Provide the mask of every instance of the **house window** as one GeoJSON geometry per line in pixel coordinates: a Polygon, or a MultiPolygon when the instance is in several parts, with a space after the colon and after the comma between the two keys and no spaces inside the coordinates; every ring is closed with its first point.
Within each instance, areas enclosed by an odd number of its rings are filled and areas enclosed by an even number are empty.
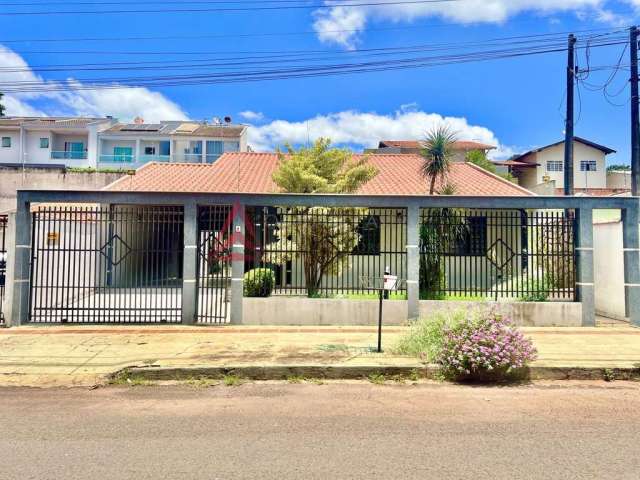
{"type": "Polygon", "coordinates": [[[583,172],[592,171],[596,171],[597,169],[595,160],[589,160],[585,161],[581,161],[580,164],[580,171],[585,171],[583,172]]]}
{"type": "Polygon", "coordinates": [[[562,172],[563,170],[563,162],[561,161],[547,161],[547,168],[546,168],[548,172],[562,172]]]}
{"type": "Polygon", "coordinates": [[[2,137],[2,147],[5,148],[10,148],[11,146],[11,137],[2,137]]]}
{"type": "Polygon", "coordinates": [[[381,232],[380,215],[368,215],[360,220],[357,228],[358,242],[352,253],[354,255],[380,255],[381,245],[381,232]]]}
{"type": "Polygon", "coordinates": [[[49,138],[43,137],[44,138],[40,138],[40,148],[48,149],[49,147],[49,138]]]}
{"type": "Polygon", "coordinates": [[[479,216],[467,217],[467,227],[465,231],[457,240],[455,245],[453,254],[463,256],[484,256],[487,252],[487,218],[479,216]]]}
{"type": "Polygon", "coordinates": [[[144,151],[145,155],[155,155],[156,151],[155,147],[152,146],[148,146],[144,148],[144,151]]]}

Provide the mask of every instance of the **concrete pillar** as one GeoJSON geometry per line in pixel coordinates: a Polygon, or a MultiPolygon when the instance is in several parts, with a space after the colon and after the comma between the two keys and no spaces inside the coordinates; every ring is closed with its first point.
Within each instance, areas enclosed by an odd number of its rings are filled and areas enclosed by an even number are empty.
{"type": "Polygon", "coordinates": [[[232,267],[231,290],[230,323],[235,324],[242,324],[243,320],[243,284],[245,256],[244,254],[245,242],[245,205],[236,203],[232,209],[233,220],[232,245],[232,267]]]}
{"type": "Polygon", "coordinates": [[[31,258],[31,227],[32,221],[29,203],[22,201],[20,193],[18,193],[17,208],[15,220],[15,244],[13,270],[12,274],[13,278],[12,286],[13,284],[11,315],[9,321],[11,326],[18,326],[27,323],[29,319],[30,270],[31,258]]]}
{"type": "Polygon", "coordinates": [[[419,247],[419,234],[420,208],[416,206],[409,206],[407,213],[407,243],[406,247],[407,253],[407,279],[408,319],[415,319],[419,317],[419,264],[420,260],[419,247]]]}
{"type": "Polygon", "coordinates": [[[184,206],[184,220],[183,235],[184,243],[183,266],[182,308],[182,324],[191,324],[195,323],[197,311],[197,272],[198,250],[198,228],[197,205],[193,204],[188,204],[184,206]]]}
{"type": "Polygon", "coordinates": [[[640,327],[640,259],[639,206],[637,201],[635,208],[629,208],[622,210],[623,232],[624,272],[625,294],[625,312],[632,325],[640,327]]]}
{"type": "Polygon", "coordinates": [[[595,326],[595,307],[594,274],[593,237],[593,213],[591,209],[580,208],[576,210],[577,230],[575,233],[576,257],[576,269],[577,277],[576,279],[577,299],[582,305],[582,326],[595,326]]]}
{"type": "Polygon", "coordinates": [[[141,150],[140,152],[141,145],[141,141],[139,137],[135,141],[135,152],[134,157],[132,161],[135,165],[136,164],[141,161],[141,150]]]}
{"type": "Polygon", "coordinates": [[[0,306],[0,310],[4,316],[5,321],[5,325],[9,325],[12,318],[13,290],[14,282],[14,266],[13,262],[15,253],[15,236],[16,212],[10,212],[7,216],[7,223],[5,233],[6,265],[5,276],[5,288],[3,302],[0,306]]]}

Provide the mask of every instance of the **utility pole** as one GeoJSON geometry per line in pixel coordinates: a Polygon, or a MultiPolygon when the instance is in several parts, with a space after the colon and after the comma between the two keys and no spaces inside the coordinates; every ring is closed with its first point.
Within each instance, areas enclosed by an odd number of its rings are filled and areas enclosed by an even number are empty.
{"type": "Polygon", "coordinates": [[[640,127],[638,83],[639,79],[638,74],[638,28],[634,25],[630,30],[630,57],[631,75],[630,79],[631,87],[631,165],[632,173],[631,177],[632,191],[632,196],[637,196],[640,180],[640,127]]]}
{"type": "Polygon", "coordinates": [[[565,131],[564,158],[564,195],[569,196],[574,195],[574,179],[573,156],[574,122],[574,89],[575,67],[575,49],[576,37],[571,33],[568,38],[568,51],[566,81],[566,108],[565,131]]]}

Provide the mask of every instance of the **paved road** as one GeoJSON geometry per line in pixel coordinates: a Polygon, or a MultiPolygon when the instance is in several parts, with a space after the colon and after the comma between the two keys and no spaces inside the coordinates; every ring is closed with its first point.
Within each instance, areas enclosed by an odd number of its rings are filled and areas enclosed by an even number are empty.
{"type": "Polygon", "coordinates": [[[364,383],[319,385],[248,384],[237,387],[160,387],[110,388],[95,390],[54,390],[0,389],[0,479],[13,479],[241,479],[326,479],[331,478],[422,479],[464,478],[483,479],[637,479],[640,471],[640,384],[598,382],[494,388],[435,385],[378,386],[364,383]]]}

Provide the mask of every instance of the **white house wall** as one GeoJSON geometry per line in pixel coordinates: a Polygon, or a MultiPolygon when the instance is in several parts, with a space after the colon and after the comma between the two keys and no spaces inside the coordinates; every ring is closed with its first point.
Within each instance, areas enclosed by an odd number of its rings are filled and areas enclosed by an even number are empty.
{"type": "MultiPolygon", "coordinates": [[[[606,188],[606,165],[605,156],[602,151],[579,142],[574,142],[574,188],[606,188]],[[584,172],[580,171],[580,161],[596,160],[596,172],[584,172]]],[[[555,180],[557,188],[564,188],[564,171],[547,171],[547,161],[564,161],[564,144],[562,143],[551,147],[547,148],[535,154],[534,161],[540,165],[536,169],[536,184],[544,183],[544,177],[548,176],[551,180],[555,180]]],[[[523,187],[534,186],[527,183],[521,183],[523,187]]],[[[526,177],[526,182],[530,182],[530,177],[526,177]]]]}
{"type": "Polygon", "coordinates": [[[0,130],[0,137],[11,137],[11,147],[0,147],[0,162],[7,163],[19,163],[23,161],[20,157],[20,134],[19,130],[11,131],[0,130]]]}

